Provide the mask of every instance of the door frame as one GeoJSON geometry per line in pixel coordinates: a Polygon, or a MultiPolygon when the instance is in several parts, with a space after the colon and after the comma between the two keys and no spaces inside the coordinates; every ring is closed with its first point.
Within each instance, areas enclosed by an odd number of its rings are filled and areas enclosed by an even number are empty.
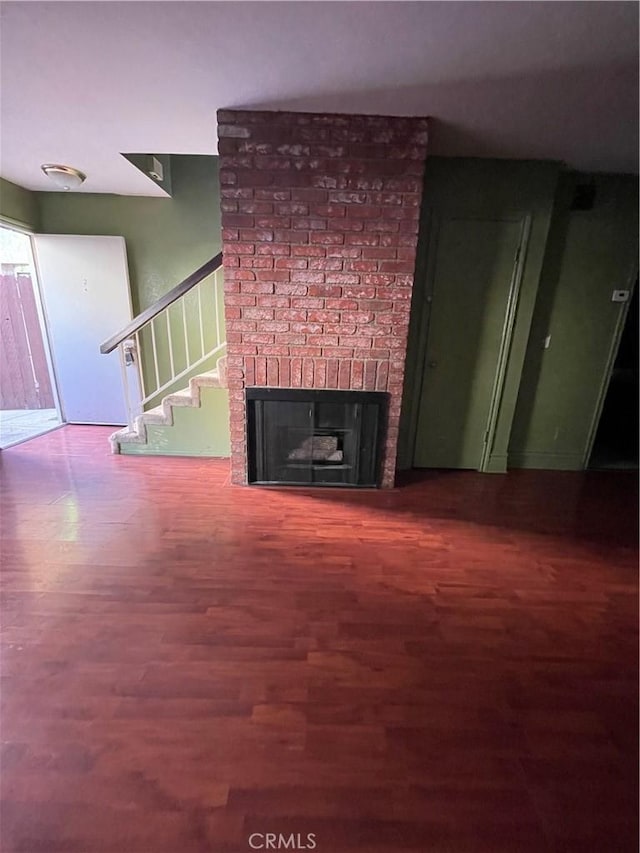
{"type": "Polygon", "coordinates": [[[31,277],[37,316],[41,334],[44,352],[52,390],[52,394],[59,423],[44,432],[48,432],[57,429],[65,423],[58,388],[57,378],[52,358],[49,331],[44,310],[39,276],[33,244],[34,232],[23,225],[6,217],[0,217],[0,227],[23,234],[28,238],[30,259],[29,264],[32,273],[31,277]]]}
{"type": "Polygon", "coordinates": [[[531,215],[526,213],[521,216],[522,225],[510,283],[496,370],[491,397],[488,418],[479,470],[486,473],[490,472],[490,459],[493,448],[499,413],[509,360],[525,262],[531,231],[531,215]]]}
{"type": "Polygon", "coordinates": [[[62,426],[66,421],[59,392],[57,376],[51,350],[49,329],[43,301],[40,280],[40,275],[33,243],[34,233],[28,232],[33,276],[32,280],[38,317],[42,332],[45,354],[52,387],[54,401],[58,417],[62,426]]]}
{"type": "Polygon", "coordinates": [[[592,418],[581,464],[582,470],[586,470],[589,465],[606,397],[608,391],[625,325],[635,288],[636,288],[639,274],[639,267],[638,262],[634,261],[626,280],[629,297],[626,303],[622,304],[617,320],[611,342],[605,368],[603,372],[597,399],[592,418]]]}
{"type": "Polygon", "coordinates": [[[424,363],[428,340],[434,294],[436,261],[439,235],[443,219],[456,219],[521,223],[520,237],[513,266],[497,363],[484,438],[482,454],[478,471],[487,473],[491,471],[490,458],[496,431],[513,338],[521,288],[532,225],[532,216],[529,211],[513,210],[497,216],[463,215],[448,216],[431,208],[425,221],[429,236],[426,249],[426,256],[422,270],[424,283],[415,306],[414,328],[418,343],[415,363],[416,367],[413,377],[407,377],[407,386],[409,410],[407,419],[408,447],[410,451],[407,458],[413,468],[420,407],[426,373],[424,363]]]}
{"type": "MultiPolygon", "coordinates": [[[[431,314],[435,262],[441,220],[433,209],[428,209],[421,227],[426,229],[427,237],[425,249],[418,254],[410,315],[408,341],[415,340],[416,359],[408,359],[405,368],[405,386],[402,401],[406,401],[405,442],[399,442],[399,453],[405,452],[406,467],[410,469],[414,467],[415,450],[418,420],[424,373],[424,364],[431,314]]],[[[401,419],[401,435],[404,424],[401,419]]]]}

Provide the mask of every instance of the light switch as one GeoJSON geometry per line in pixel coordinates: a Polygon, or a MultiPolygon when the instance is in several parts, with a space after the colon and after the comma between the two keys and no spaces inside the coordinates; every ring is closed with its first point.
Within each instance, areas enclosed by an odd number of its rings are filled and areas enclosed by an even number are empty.
{"type": "Polygon", "coordinates": [[[630,293],[628,290],[613,290],[611,301],[614,302],[624,303],[628,301],[630,293]]]}

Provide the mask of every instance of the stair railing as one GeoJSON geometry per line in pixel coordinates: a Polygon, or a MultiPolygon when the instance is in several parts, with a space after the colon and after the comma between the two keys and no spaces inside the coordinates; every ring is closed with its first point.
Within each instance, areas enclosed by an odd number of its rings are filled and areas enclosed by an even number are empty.
{"type": "Polygon", "coordinates": [[[103,343],[99,349],[104,355],[118,348],[127,409],[129,429],[133,429],[136,416],[142,413],[148,403],[221,352],[226,346],[224,322],[222,254],[219,253],[142,312],[121,330],[103,343]],[[135,383],[139,386],[135,391],[131,386],[135,383]]]}

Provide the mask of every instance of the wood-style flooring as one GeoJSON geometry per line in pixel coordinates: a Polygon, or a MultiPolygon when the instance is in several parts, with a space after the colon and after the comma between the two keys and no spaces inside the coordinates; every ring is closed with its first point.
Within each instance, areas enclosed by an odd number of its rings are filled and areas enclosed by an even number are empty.
{"type": "Polygon", "coordinates": [[[638,639],[637,634],[637,483],[633,473],[514,472],[507,475],[424,472],[393,492],[241,488],[228,485],[228,461],[111,456],[103,427],[67,427],[2,452],[2,583],[1,850],[5,853],[245,853],[253,849],[314,849],[321,853],[544,853],[634,853],[637,848],[638,639]]]}

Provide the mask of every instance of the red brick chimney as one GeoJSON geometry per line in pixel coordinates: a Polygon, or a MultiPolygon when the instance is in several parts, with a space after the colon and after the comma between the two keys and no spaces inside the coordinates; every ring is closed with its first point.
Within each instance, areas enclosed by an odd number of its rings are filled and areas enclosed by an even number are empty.
{"type": "Polygon", "coordinates": [[[427,148],[427,120],[423,118],[223,110],[218,112],[221,196],[233,483],[247,483],[245,387],[255,386],[386,391],[390,394],[382,486],[393,486],[424,167],[427,148]]]}

